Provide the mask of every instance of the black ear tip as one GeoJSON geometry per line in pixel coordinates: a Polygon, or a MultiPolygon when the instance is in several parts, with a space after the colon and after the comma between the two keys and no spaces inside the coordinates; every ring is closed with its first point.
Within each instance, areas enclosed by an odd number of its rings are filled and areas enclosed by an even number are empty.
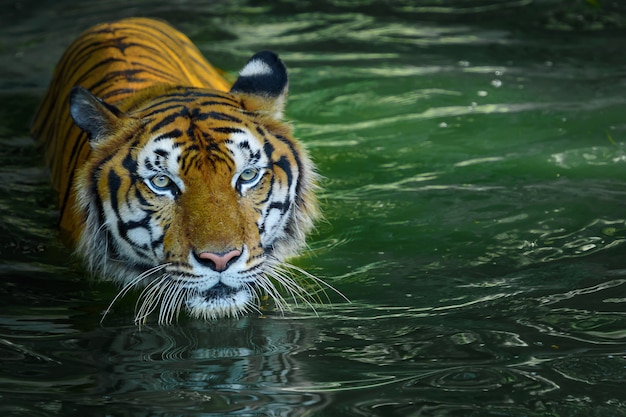
{"type": "Polygon", "coordinates": [[[84,95],[85,89],[79,86],[75,86],[71,88],[69,96],[70,103],[74,103],[81,95],[84,95]]]}
{"type": "Polygon", "coordinates": [[[259,52],[258,52],[251,57],[248,61],[248,63],[255,60],[259,60],[267,63],[272,67],[285,67],[282,61],[276,53],[270,50],[264,50],[259,52]]]}
{"type": "Polygon", "coordinates": [[[85,103],[89,101],[88,100],[89,94],[87,90],[82,87],[78,86],[74,86],[70,91],[69,97],[69,101],[70,111],[71,115],[75,121],[82,119],[82,115],[85,103]]]}
{"type": "Polygon", "coordinates": [[[73,95],[81,93],[86,90],[85,88],[78,85],[76,85],[71,88],[70,94],[73,95]]]}
{"type": "Polygon", "coordinates": [[[257,94],[275,96],[281,95],[286,89],[288,85],[288,81],[287,70],[285,65],[276,53],[268,50],[264,50],[253,55],[241,71],[237,80],[231,89],[231,92],[238,92],[250,94],[257,94]]]}
{"type": "Polygon", "coordinates": [[[274,70],[282,71],[286,72],[286,66],[276,53],[270,50],[264,50],[254,54],[253,56],[249,58],[244,69],[250,65],[258,64],[262,64],[274,70]]]}
{"type": "Polygon", "coordinates": [[[69,100],[70,110],[72,117],[76,118],[80,117],[79,114],[81,112],[85,109],[85,105],[89,103],[93,100],[99,100],[89,92],[86,88],[79,86],[75,86],[70,89],[69,100]]]}
{"type": "Polygon", "coordinates": [[[274,52],[270,50],[263,50],[254,54],[248,61],[249,62],[256,59],[260,59],[270,61],[276,61],[279,59],[278,55],[274,52]]]}
{"type": "Polygon", "coordinates": [[[70,114],[76,125],[81,129],[86,132],[91,140],[97,139],[104,137],[110,133],[117,119],[125,115],[123,112],[113,105],[107,103],[98,97],[94,95],[87,89],[79,86],[75,86],[70,90],[69,99],[70,114]]]}

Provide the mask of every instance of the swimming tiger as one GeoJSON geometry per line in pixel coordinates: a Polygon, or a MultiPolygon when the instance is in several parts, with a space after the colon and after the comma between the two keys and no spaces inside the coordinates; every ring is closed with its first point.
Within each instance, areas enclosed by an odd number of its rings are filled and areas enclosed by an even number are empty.
{"type": "MultiPolygon", "coordinates": [[[[259,309],[262,297],[270,296],[281,309],[286,306],[280,287],[295,297],[308,298],[311,292],[287,272],[286,258],[299,252],[319,213],[316,197],[317,174],[310,158],[282,117],[288,90],[287,68],[275,53],[263,50],[250,58],[232,85],[206,60],[186,36],[165,22],[146,18],[132,18],[93,26],[77,38],[62,56],[32,125],[32,134],[44,148],[53,186],[58,191],[61,235],[94,274],[123,284],[116,299],[136,287],[142,288],[135,320],[142,324],[152,311],[159,310],[159,323],[169,323],[185,308],[192,317],[208,319],[239,315],[259,309]]],[[[310,274],[306,281],[318,280],[310,274]]]]}

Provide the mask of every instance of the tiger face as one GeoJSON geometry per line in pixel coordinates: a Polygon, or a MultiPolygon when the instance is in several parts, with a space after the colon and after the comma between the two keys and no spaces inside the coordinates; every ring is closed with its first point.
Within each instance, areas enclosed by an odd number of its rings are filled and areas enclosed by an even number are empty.
{"type": "Polygon", "coordinates": [[[124,284],[120,296],[135,286],[144,286],[136,319],[142,323],[153,310],[159,310],[159,322],[171,322],[183,307],[193,316],[207,319],[238,315],[258,308],[261,294],[269,294],[282,307],[283,301],[276,283],[292,294],[306,294],[306,290],[281,270],[285,258],[296,253],[302,246],[318,212],[314,195],[316,174],[308,155],[293,138],[289,126],[280,120],[288,88],[285,65],[272,52],[263,52],[252,57],[229,92],[178,86],[157,86],[132,96],[117,107],[78,86],[70,93],[70,112],[75,124],[89,136],[90,156],[77,172],[74,185],[78,214],[86,221],[76,249],[96,273],[112,278],[124,284]]]}

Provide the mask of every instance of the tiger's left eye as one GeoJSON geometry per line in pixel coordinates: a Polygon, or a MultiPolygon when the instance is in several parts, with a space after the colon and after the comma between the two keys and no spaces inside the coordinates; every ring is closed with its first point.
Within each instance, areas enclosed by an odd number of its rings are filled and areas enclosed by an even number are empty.
{"type": "Polygon", "coordinates": [[[160,174],[155,176],[150,179],[151,184],[156,188],[160,190],[164,190],[169,188],[172,184],[172,181],[168,176],[160,174]]]}
{"type": "Polygon", "coordinates": [[[260,174],[260,170],[255,168],[247,168],[241,172],[238,178],[238,183],[241,184],[248,184],[253,182],[258,178],[260,174]]]}
{"type": "Polygon", "coordinates": [[[168,176],[164,174],[158,174],[145,180],[150,189],[157,194],[163,195],[165,194],[169,194],[175,197],[180,194],[180,190],[172,179],[168,176]]]}

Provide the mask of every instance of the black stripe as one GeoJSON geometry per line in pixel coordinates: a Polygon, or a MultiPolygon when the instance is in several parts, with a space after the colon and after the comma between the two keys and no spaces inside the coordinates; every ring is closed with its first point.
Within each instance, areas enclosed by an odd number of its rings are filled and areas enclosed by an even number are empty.
{"type": "Polygon", "coordinates": [[[207,113],[207,118],[210,118],[216,120],[220,120],[227,121],[235,123],[242,123],[242,120],[233,116],[225,114],[226,113],[212,111],[212,112],[207,113]]]}
{"type": "Polygon", "coordinates": [[[85,132],[80,131],[78,139],[74,144],[70,153],[70,159],[69,166],[65,168],[68,171],[70,176],[69,181],[70,186],[68,186],[64,195],[61,200],[60,209],[60,213],[65,213],[65,210],[68,209],[69,198],[71,193],[71,189],[73,185],[76,171],[77,157],[81,151],[84,146],[88,146],[87,136],[85,132]]]}
{"type": "Polygon", "coordinates": [[[229,134],[240,133],[245,133],[244,130],[238,128],[230,127],[220,127],[216,128],[211,128],[211,132],[212,131],[219,133],[225,133],[229,134]]]}
{"type": "MultiPolygon", "coordinates": [[[[239,108],[240,106],[241,105],[234,100],[229,100],[233,102],[233,103],[234,104],[217,101],[209,101],[200,103],[201,106],[215,106],[215,105],[232,107],[235,108],[239,108]]],[[[223,98],[224,97],[216,96],[217,97],[223,98]]]]}
{"type": "Polygon", "coordinates": [[[120,71],[110,71],[102,78],[96,83],[86,87],[89,91],[96,91],[100,87],[104,85],[108,85],[112,84],[114,79],[119,78],[123,79],[127,83],[137,83],[146,81],[146,78],[140,78],[139,75],[147,72],[143,70],[128,69],[120,71]]]}
{"type": "Polygon", "coordinates": [[[173,89],[171,93],[166,93],[154,99],[159,101],[157,101],[142,110],[146,111],[156,109],[153,113],[148,113],[147,116],[171,109],[181,107],[181,103],[188,103],[196,101],[199,98],[212,98],[221,99],[225,101],[214,100],[201,102],[197,105],[204,107],[214,105],[219,105],[233,107],[237,107],[238,102],[229,97],[218,94],[196,89],[191,87],[172,87],[173,89]],[[157,109],[157,107],[171,103],[175,105],[161,109],[157,109]]]}
{"type": "Polygon", "coordinates": [[[111,206],[117,215],[119,207],[118,193],[121,187],[121,178],[117,175],[113,169],[110,169],[108,175],[108,184],[110,191],[111,206]]]}
{"type": "Polygon", "coordinates": [[[303,172],[304,168],[301,160],[299,152],[296,150],[293,142],[287,138],[281,135],[275,135],[274,137],[288,146],[295,160],[298,171],[298,181],[296,185],[295,196],[298,202],[302,202],[302,196],[300,195],[302,186],[303,172]]]}
{"type": "Polygon", "coordinates": [[[288,209],[290,205],[290,201],[288,199],[284,202],[275,201],[271,203],[270,202],[268,213],[269,216],[269,211],[273,209],[277,209],[281,211],[281,214],[284,214],[288,209]]]}
{"type": "Polygon", "coordinates": [[[165,126],[174,122],[177,118],[181,117],[181,113],[173,113],[169,115],[160,120],[157,124],[153,125],[149,133],[153,133],[165,126]]]}
{"type": "Polygon", "coordinates": [[[133,182],[136,178],[137,174],[137,162],[134,160],[130,154],[127,154],[124,159],[122,163],[122,165],[128,172],[130,177],[133,182]]]}
{"type": "Polygon", "coordinates": [[[293,174],[291,170],[291,165],[287,158],[283,155],[279,160],[273,163],[274,166],[278,166],[280,169],[284,171],[287,176],[288,188],[291,188],[291,185],[293,181],[293,174]]]}
{"type": "Polygon", "coordinates": [[[264,152],[271,161],[273,153],[275,149],[274,147],[269,140],[266,139],[263,146],[264,150],[264,152]]]}
{"type": "MultiPolygon", "coordinates": [[[[135,198],[139,203],[139,205],[146,208],[152,206],[145,198],[139,189],[140,188],[134,187],[134,191],[135,198]]],[[[153,213],[153,211],[145,209],[148,213],[153,213]]]]}
{"type": "Polygon", "coordinates": [[[175,129],[168,132],[162,134],[153,139],[155,143],[156,142],[163,140],[170,139],[175,139],[180,137],[184,134],[183,133],[180,129],[175,129]]]}
{"type": "Polygon", "coordinates": [[[106,101],[108,99],[115,96],[122,95],[131,94],[136,92],[136,88],[119,88],[117,89],[110,90],[104,93],[98,94],[100,95],[97,96],[106,101]]]}
{"type": "Polygon", "coordinates": [[[163,245],[164,241],[164,234],[160,234],[162,235],[157,239],[153,239],[152,242],[151,247],[153,251],[159,246],[163,245]]]}

